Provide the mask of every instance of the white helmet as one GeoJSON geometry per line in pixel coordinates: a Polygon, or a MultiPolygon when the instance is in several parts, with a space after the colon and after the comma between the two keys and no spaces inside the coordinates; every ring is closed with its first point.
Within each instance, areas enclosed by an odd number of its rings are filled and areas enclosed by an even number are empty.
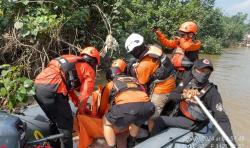
{"type": "Polygon", "coordinates": [[[125,46],[125,47],[128,53],[129,53],[134,50],[135,47],[141,46],[144,42],[144,37],[139,34],[135,33],[133,33],[126,39],[125,46]]]}

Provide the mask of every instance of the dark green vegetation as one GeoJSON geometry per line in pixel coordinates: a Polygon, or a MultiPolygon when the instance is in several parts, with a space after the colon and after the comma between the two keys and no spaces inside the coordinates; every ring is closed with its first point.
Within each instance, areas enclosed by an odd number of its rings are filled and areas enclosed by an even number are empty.
{"type": "MultiPolygon", "coordinates": [[[[112,34],[119,43],[119,52],[113,53],[114,57],[125,57],[124,42],[129,33],[136,32],[143,34],[150,44],[157,41],[154,34],[150,31],[150,27],[157,26],[169,37],[175,36],[181,23],[188,21],[195,21],[199,26],[198,38],[203,42],[203,46],[202,51],[213,54],[220,54],[223,47],[227,47],[235,44],[241,40],[245,32],[250,30],[249,24],[246,23],[246,15],[240,13],[232,17],[224,16],[221,10],[213,8],[215,0],[105,0],[31,0],[0,0],[0,65],[6,63],[22,67],[22,73],[27,76],[33,78],[48,62],[52,58],[58,56],[58,52],[61,47],[61,42],[63,41],[75,46],[81,47],[89,45],[94,45],[100,49],[102,49],[109,29],[108,25],[104,20],[110,23],[112,30],[112,34]],[[101,13],[94,4],[98,6],[105,14],[108,18],[103,20],[101,13]]],[[[0,95],[1,99],[7,96],[0,95]]],[[[22,86],[16,83],[17,87],[22,86]]]]}
{"type": "Polygon", "coordinates": [[[12,110],[18,103],[27,102],[28,98],[36,93],[34,91],[33,81],[29,79],[26,77],[22,76],[22,73],[21,73],[23,66],[11,66],[7,64],[5,64],[1,66],[0,77],[0,109],[7,109],[12,110]]]}

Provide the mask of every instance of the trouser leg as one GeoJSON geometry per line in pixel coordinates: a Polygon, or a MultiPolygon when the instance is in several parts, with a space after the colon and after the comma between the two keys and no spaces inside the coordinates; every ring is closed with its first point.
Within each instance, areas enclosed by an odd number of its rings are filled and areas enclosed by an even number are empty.
{"type": "Polygon", "coordinates": [[[63,95],[64,94],[57,94],[56,107],[56,121],[55,121],[57,125],[59,132],[64,134],[64,138],[63,136],[62,141],[63,143],[65,148],[72,148],[73,146],[72,134],[73,128],[73,120],[72,113],[70,105],[68,101],[68,97],[63,95]]]}
{"type": "MultiPolygon", "coordinates": [[[[49,122],[49,135],[51,135],[58,134],[59,132],[56,123],[55,115],[56,109],[55,105],[56,95],[55,93],[43,88],[37,87],[36,88],[36,95],[34,97],[37,102],[43,111],[50,121],[49,122]]],[[[51,140],[50,143],[53,147],[60,147],[60,141],[58,140],[51,140]]]]}
{"type": "Polygon", "coordinates": [[[152,131],[152,135],[155,135],[159,133],[169,127],[174,127],[186,129],[191,129],[195,124],[195,122],[194,121],[187,118],[183,116],[174,117],[164,116],[160,116],[155,122],[155,124],[152,131]]]}
{"type": "Polygon", "coordinates": [[[37,102],[41,108],[44,112],[47,117],[48,117],[50,121],[54,122],[55,117],[53,116],[55,115],[51,114],[57,110],[53,107],[55,103],[55,93],[51,92],[47,90],[37,88],[36,91],[36,95],[34,97],[37,102]]]}
{"type": "Polygon", "coordinates": [[[59,132],[64,134],[63,142],[66,148],[70,148],[73,147],[72,134],[71,134],[73,130],[73,121],[72,112],[70,106],[68,102],[68,97],[61,94],[54,93],[44,89],[37,88],[36,90],[36,94],[35,98],[40,106],[52,123],[50,125],[50,134],[57,134],[59,129],[59,132]]]}
{"type": "Polygon", "coordinates": [[[150,98],[152,103],[153,103],[155,107],[155,111],[153,115],[152,115],[148,121],[148,127],[150,132],[152,131],[154,124],[154,120],[159,117],[165,105],[168,101],[168,99],[167,94],[152,94],[150,98]]]}

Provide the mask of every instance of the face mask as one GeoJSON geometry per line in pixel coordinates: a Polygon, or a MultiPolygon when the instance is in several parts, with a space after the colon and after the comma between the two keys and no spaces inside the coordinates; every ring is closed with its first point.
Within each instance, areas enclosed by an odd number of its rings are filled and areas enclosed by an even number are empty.
{"type": "Polygon", "coordinates": [[[202,84],[206,83],[207,82],[210,75],[210,72],[209,74],[203,73],[202,72],[198,73],[195,69],[192,69],[192,74],[196,81],[197,81],[202,84]]]}

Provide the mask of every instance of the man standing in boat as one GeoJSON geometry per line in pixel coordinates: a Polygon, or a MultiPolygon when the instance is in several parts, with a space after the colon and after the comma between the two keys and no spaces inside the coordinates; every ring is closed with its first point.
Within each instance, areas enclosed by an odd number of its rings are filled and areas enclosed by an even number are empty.
{"type": "Polygon", "coordinates": [[[94,84],[96,72],[96,66],[100,64],[100,54],[98,50],[94,47],[86,47],[80,54],[80,56],[70,54],[66,54],[59,57],[55,59],[51,60],[47,67],[36,77],[35,81],[35,85],[36,93],[35,98],[38,103],[49,119],[51,123],[50,128],[50,134],[55,134],[59,132],[64,134],[63,140],[62,140],[65,148],[72,148],[73,146],[72,136],[73,124],[73,120],[71,108],[69,102],[68,102],[70,98],[78,109],[79,114],[88,113],[87,104],[88,99],[91,95],[94,88],[94,84]],[[80,95],[75,94],[75,91],[78,91],[80,95]]]}
{"type": "Polygon", "coordinates": [[[213,70],[213,66],[211,62],[207,59],[202,59],[195,61],[192,70],[192,76],[188,77],[181,83],[179,85],[173,92],[168,95],[169,99],[174,101],[180,105],[178,111],[174,117],[164,116],[160,116],[156,121],[155,125],[153,129],[153,135],[154,135],[165,129],[169,127],[175,127],[187,129],[193,129],[197,124],[207,122],[209,121],[207,117],[199,106],[195,101],[194,96],[198,96],[201,100],[208,110],[210,110],[213,116],[225,132],[233,141],[235,143],[233,136],[229,119],[225,112],[222,104],[222,100],[220,94],[217,89],[217,86],[210,82],[209,83],[209,78],[213,70]]]}
{"type": "Polygon", "coordinates": [[[152,31],[155,32],[155,33],[162,45],[168,48],[169,49],[174,49],[171,60],[177,72],[176,75],[176,83],[179,84],[185,77],[189,77],[191,68],[194,61],[198,59],[198,56],[199,50],[201,46],[201,42],[198,40],[196,38],[198,27],[195,22],[187,21],[189,22],[185,22],[180,26],[179,31],[179,35],[172,40],[168,39],[159,29],[158,27],[153,27],[152,31]]]}

